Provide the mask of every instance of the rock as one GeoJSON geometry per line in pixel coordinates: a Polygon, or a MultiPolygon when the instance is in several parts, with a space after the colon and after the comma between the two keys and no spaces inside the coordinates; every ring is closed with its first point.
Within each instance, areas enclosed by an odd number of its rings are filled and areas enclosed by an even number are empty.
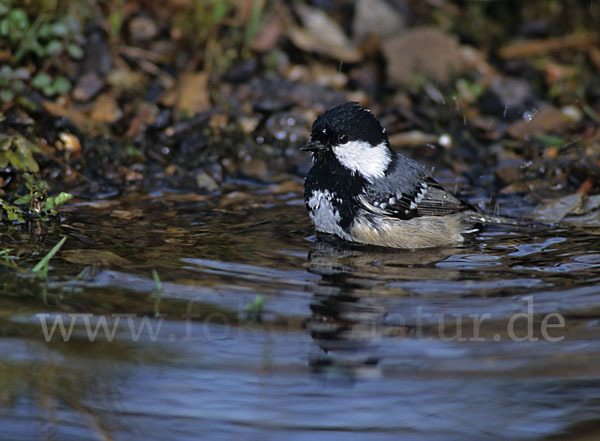
{"type": "Polygon", "coordinates": [[[81,144],[79,138],[73,134],[65,132],[61,132],[59,135],[60,142],[57,142],[57,147],[62,150],[69,152],[72,155],[81,153],[81,144]]]}
{"type": "Polygon", "coordinates": [[[83,74],[91,72],[96,72],[102,75],[104,75],[111,71],[112,67],[112,61],[110,51],[105,32],[99,28],[93,28],[86,36],[86,42],[84,48],[84,57],[80,64],[81,68],[80,74],[83,74]]]}
{"type": "Polygon", "coordinates": [[[241,162],[239,168],[241,173],[247,176],[259,179],[263,179],[267,176],[269,169],[267,165],[263,160],[256,158],[249,158],[248,160],[241,162]]]}
{"type": "Polygon", "coordinates": [[[307,138],[306,123],[300,116],[290,112],[279,112],[273,114],[266,120],[264,130],[264,137],[267,141],[280,144],[288,144],[292,145],[299,142],[307,138]]]}
{"type": "Polygon", "coordinates": [[[351,70],[349,74],[352,85],[367,92],[371,96],[378,96],[382,86],[384,86],[380,78],[378,66],[373,63],[362,63],[355,68],[351,70]]]}
{"type": "Polygon", "coordinates": [[[248,60],[238,63],[231,68],[225,75],[225,80],[229,82],[236,83],[241,83],[246,82],[257,72],[258,66],[257,59],[253,58],[248,60]]]}
{"type": "Polygon", "coordinates": [[[105,85],[104,79],[99,76],[97,72],[89,72],[79,77],[73,92],[73,98],[78,101],[82,102],[86,102],[93,98],[105,85]]]}
{"type": "Polygon", "coordinates": [[[197,186],[201,189],[209,191],[214,191],[219,188],[217,183],[215,179],[206,172],[202,171],[195,175],[195,179],[197,186]]]}
{"type": "Polygon", "coordinates": [[[480,100],[481,107],[484,114],[497,116],[497,117],[512,121],[521,117],[525,111],[533,106],[535,102],[531,88],[528,82],[522,79],[506,77],[497,77],[492,82],[489,88],[482,96],[480,100]]]}
{"type": "Polygon", "coordinates": [[[570,195],[564,196],[554,200],[542,206],[537,208],[533,216],[533,218],[541,222],[554,223],[558,223],[565,217],[570,214],[578,214],[584,202],[584,196],[580,194],[575,193],[570,195]]]}
{"type": "Polygon", "coordinates": [[[511,184],[518,181],[522,178],[522,172],[523,160],[515,158],[516,159],[508,159],[501,161],[498,165],[495,170],[495,174],[506,184],[511,184]]]}
{"type": "Polygon", "coordinates": [[[242,131],[246,135],[250,135],[255,131],[258,126],[260,122],[259,118],[251,116],[242,116],[238,118],[238,123],[242,131]]]}
{"type": "Polygon", "coordinates": [[[365,40],[370,36],[375,35],[382,39],[400,34],[404,31],[406,25],[404,16],[391,6],[384,0],[360,0],[356,3],[353,24],[353,34],[355,39],[360,42],[365,40]]]}
{"type": "Polygon", "coordinates": [[[415,75],[421,74],[434,81],[445,84],[453,77],[480,67],[483,63],[482,58],[474,49],[460,46],[456,38],[436,28],[430,27],[414,27],[400,35],[383,41],[383,52],[387,62],[387,82],[394,86],[409,85],[414,79],[415,75]]]}
{"type": "Polygon", "coordinates": [[[148,16],[141,15],[132,18],[128,24],[128,29],[131,39],[136,42],[140,42],[147,41],[151,40],[158,35],[159,29],[156,23],[148,16]]]}
{"type": "Polygon", "coordinates": [[[308,84],[290,81],[280,78],[255,78],[249,84],[248,93],[237,98],[242,102],[252,102],[254,110],[259,112],[272,113],[288,109],[294,105],[301,107],[318,106],[321,112],[335,105],[340,104],[346,101],[344,95],[327,87],[313,84],[308,84]]]}

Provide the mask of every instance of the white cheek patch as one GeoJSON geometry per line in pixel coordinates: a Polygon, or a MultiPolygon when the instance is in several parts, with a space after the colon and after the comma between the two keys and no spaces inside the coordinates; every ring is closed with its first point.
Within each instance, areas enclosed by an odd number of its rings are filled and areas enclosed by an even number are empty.
{"type": "Polygon", "coordinates": [[[372,148],[370,143],[363,141],[350,141],[345,144],[333,147],[333,151],[340,163],[349,170],[355,173],[359,173],[366,178],[370,180],[383,177],[391,160],[388,147],[384,142],[372,148]]]}

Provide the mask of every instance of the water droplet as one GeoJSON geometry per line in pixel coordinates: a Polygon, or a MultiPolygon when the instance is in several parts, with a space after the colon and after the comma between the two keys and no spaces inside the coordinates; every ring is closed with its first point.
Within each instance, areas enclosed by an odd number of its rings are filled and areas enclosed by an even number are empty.
{"type": "Polygon", "coordinates": [[[441,147],[446,148],[450,148],[452,145],[452,137],[448,134],[442,134],[438,139],[438,143],[441,147]]]}
{"type": "Polygon", "coordinates": [[[526,111],[523,114],[523,119],[525,119],[527,121],[531,121],[535,116],[538,112],[537,108],[532,110],[526,111]]]}
{"type": "Polygon", "coordinates": [[[296,123],[296,119],[291,117],[287,119],[287,125],[290,126],[294,126],[296,123]]]}
{"type": "Polygon", "coordinates": [[[256,138],[256,142],[260,144],[264,143],[264,137],[260,136],[259,136],[257,137],[256,138]]]}

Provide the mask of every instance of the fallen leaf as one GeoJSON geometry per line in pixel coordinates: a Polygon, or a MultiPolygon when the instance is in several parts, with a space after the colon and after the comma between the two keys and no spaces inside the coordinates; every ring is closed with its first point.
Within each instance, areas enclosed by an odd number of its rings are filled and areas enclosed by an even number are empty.
{"type": "Polygon", "coordinates": [[[109,84],[117,89],[125,91],[139,91],[144,90],[148,81],[148,77],[142,73],[124,68],[116,69],[110,72],[107,77],[107,81],[109,84]]]}
{"type": "Polygon", "coordinates": [[[210,102],[208,92],[208,75],[204,72],[187,72],[182,75],[174,88],[174,106],[178,114],[184,113],[191,114],[200,113],[206,111],[210,108],[210,102]]]}
{"type": "Polygon", "coordinates": [[[128,260],[121,257],[110,251],[106,250],[80,249],[62,250],[61,255],[63,259],[71,263],[87,265],[93,265],[105,267],[124,267],[132,265],[128,260]]]}
{"type": "Polygon", "coordinates": [[[576,49],[583,50],[594,46],[598,37],[594,34],[585,33],[587,34],[574,34],[552,38],[531,40],[513,43],[503,47],[499,51],[500,57],[505,59],[518,58],[543,55],[555,51],[569,49],[576,49]]]}
{"type": "Polygon", "coordinates": [[[576,193],[583,194],[588,194],[593,188],[595,184],[595,180],[591,177],[587,177],[577,190],[576,193]]]}
{"type": "Polygon", "coordinates": [[[89,120],[84,113],[78,110],[70,108],[65,107],[56,103],[48,101],[43,101],[42,105],[45,110],[53,116],[69,118],[77,128],[83,131],[87,131],[90,125],[89,120]]]}
{"type": "Polygon", "coordinates": [[[428,134],[418,130],[413,130],[411,131],[407,131],[394,134],[390,136],[389,141],[390,145],[394,147],[409,147],[418,146],[436,143],[438,139],[438,136],[432,134],[428,134]]]}
{"type": "Polygon", "coordinates": [[[122,117],[122,112],[114,96],[107,94],[102,94],[95,101],[90,116],[95,122],[106,123],[112,123],[118,120],[122,117]]]}
{"type": "Polygon", "coordinates": [[[141,209],[137,209],[125,210],[116,209],[112,211],[111,211],[110,215],[111,217],[115,217],[124,220],[131,220],[137,218],[143,217],[143,212],[141,209]]]}
{"type": "Polygon", "coordinates": [[[508,132],[511,137],[522,140],[528,140],[531,136],[539,134],[545,134],[549,132],[556,133],[560,133],[566,129],[572,124],[567,116],[561,110],[551,106],[544,106],[535,113],[530,112],[528,117],[516,121],[509,126],[508,132]]]}
{"type": "Polygon", "coordinates": [[[252,41],[251,47],[254,51],[261,52],[266,52],[272,49],[276,44],[283,32],[283,26],[279,17],[275,17],[265,25],[262,28],[252,41]]]}
{"type": "Polygon", "coordinates": [[[288,29],[288,36],[297,47],[303,50],[319,53],[336,59],[345,62],[354,63],[359,61],[362,57],[361,53],[351,42],[345,34],[340,26],[323,11],[319,9],[307,6],[303,4],[297,4],[295,9],[301,19],[304,26],[303,28],[293,26],[288,29]]]}

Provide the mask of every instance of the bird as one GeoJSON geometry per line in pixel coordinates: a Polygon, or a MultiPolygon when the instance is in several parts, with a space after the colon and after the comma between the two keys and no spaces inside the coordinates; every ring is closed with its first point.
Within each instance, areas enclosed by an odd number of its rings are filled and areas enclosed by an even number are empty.
{"type": "Polygon", "coordinates": [[[386,247],[410,249],[460,245],[464,240],[466,235],[477,231],[476,225],[490,220],[446,190],[435,180],[423,165],[402,154],[391,149],[386,131],[378,119],[367,109],[355,102],[349,102],[329,109],[315,120],[312,126],[310,141],[300,149],[312,153],[312,166],[305,179],[304,198],[306,208],[318,234],[332,235],[349,242],[386,247]]]}

